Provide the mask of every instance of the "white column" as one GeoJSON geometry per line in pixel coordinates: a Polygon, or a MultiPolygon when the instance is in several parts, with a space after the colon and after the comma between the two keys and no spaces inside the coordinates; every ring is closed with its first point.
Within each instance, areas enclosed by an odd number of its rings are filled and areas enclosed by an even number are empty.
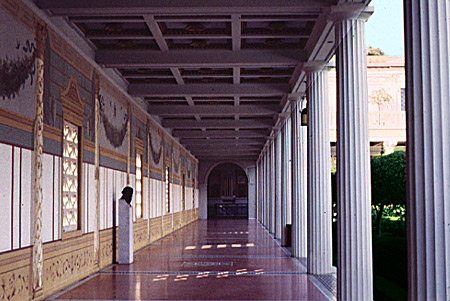
{"type": "Polygon", "coordinates": [[[297,101],[296,116],[297,114],[297,138],[298,150],[297,155],[298,159],[297,168],[297,178],[298,176],[297,185],[297,214],[298,222],[296,226],[297,228],[297,250],[296,257],[307,257],[307,236],[308,238],[307,229],[308,222],[307,215],[307,126],[300,126],[301,111],[306,105],[306,100],[297,101]]]}
{"type": "Polygon", "coordinates": [[[307,89],[308,101],[307,106],[308,110],[307,141],[308,148],[307,151],[308,178],[307,185],[307,214],[308,224],[307,263],[308,273],[313,274],[324,274],[332,272],[332,228],[331,213],[332,209],[331,200],[331,162],[329,134],[328,81],[324,62],[313,62],[304,65],[304,69],[307,73],[307,89]]]}
{"type": "Polygon", "coordinates": [[[406,82],[407,145],[407,219],[409,282],[408,288],[409,300],[450,300],[450,84],[450,37],[449,14],[450,6],[449,1],[433,0],[405,0],[406,82]]]}
{"type": "MultiPolygon", "coordinates": [[[[337,164],[338,256],[337,293],[338,300],[373,300],[372,261],[371,203],[370,174],[370,160],[368,126],[368,105],[366,59],[366,53],[364,43],[364,21],[361,14],[357,13],[342,18],[335,23],[336,42],[338,46],[336,52],[337,90],[337,164]]],[[[328,119],[328,114],[324,118],[328,119]]]]}
{"type": "Polygon", "coordinates": [[[270,209],[270,233],[275,233],[275,229],[276,209],[276,173],[275,164],[277,152],[276,151],[276,146],[275,141],[272,142],[271,153],[271,159],[270,163],[271,175],[271,180],[270,184],[271,186],[271,205],[269,211],[270,209]]]}
{"type": "Polygon", "coordinates": [[[297,108],[297,100],[291,101],[291,141],[292,163],[292,168],[291,172],[292,176],[291,192],[292,198],[292,255],[295,257],[305,257],[301,256],[301,252],[305,252],[305,250],[301,250],[301,242],[306,236],[306,232],[301,233],[301,225],[303,221],[303,214],[305,213],[300,211],[300,201],[298,193],[298,170],[299,160],[298,135],[299,125],[298,121],[297,108]]]}
{"type": "Polygon", "coordinates": [[[284,246],[286,245],[286,188],[287,187],[286,182],[286,145],[285,126],[285,122],[281,130],[281,170],[280,168],[281,174],[281,245],[284,246]]]}
{"type": "Polygon", "coordinates": [[[275,236],[277,239],[281,239],[282,228],[281,219],[281,212],[282,202],[281,198],[282,196],[281,189],[282,191],[281,176],[281,157],[282,159],[281,150],[282,152],[281,145],[281,132],[279,132],[275,139],[276,145],[276,160],[275,164],[276,178],[276,204],[275,213],[276,217],[275,232],[275,236]]]}
{"type": "Polygon", "coordinates": [[[266,228],[267,228],[267,220],[268,198],[269,194],[268,183],[268,170],[267,166],[268,158],[268,152],[267,149],[264,155],[264,190],[265,188],[264,199],[263,218],[264,222],[263,223],[266,228]]]}

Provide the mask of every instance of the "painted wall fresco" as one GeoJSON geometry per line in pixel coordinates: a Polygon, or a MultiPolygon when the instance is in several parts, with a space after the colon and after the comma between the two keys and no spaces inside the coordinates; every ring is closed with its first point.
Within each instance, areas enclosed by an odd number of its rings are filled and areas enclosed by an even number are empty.
{"type": "Polygon", "coordinates": [[[156,168],[161,168],[162,164],[163,141],[162,136],[162,130],[158,128],[154,127],[150,127],[149,133],[150,155],[150,165],[156,168]]]}
{"type": "Polygon", "coordinates": [[[127,154],[127,123],[129,118],[126,106],[113,99],[113,97],[104,90],[100,89],[100,115],[99,142],[101,146],[107,147],[123,154],[127,154]]]}
{"type": "Polygon", "coordinates": [[[35,104],[35,45],[34,34],[29,31],[3,11],[0,11],[0,35],[1,39],[0,48],[0,106],[7,109],[30,118],[34,118],[35,104]]]}
{"type": "Polygon", "coordinates": [[[146,163],[147,161],[147,126],[140,120],[136,117],[137,116],[132,115],[131,126],[131,138],[132,136],[131,143],[131,157],[134,158],[136,157],[136,147],[135,138],[136,138],[140,139],[143,143],[143,162],[146,163]]]}
{"type": "Polygon", "coordinates": [[[176,175],[180,175],[181,173],[181,155],[179,147],[180,146],[174,145],[173,150],[172,162],[174,174],[176,175]]]}

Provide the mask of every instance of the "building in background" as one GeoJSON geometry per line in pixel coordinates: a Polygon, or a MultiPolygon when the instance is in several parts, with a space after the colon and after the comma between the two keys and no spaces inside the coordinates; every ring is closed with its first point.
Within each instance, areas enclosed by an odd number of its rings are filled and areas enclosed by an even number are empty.
{"type": "MultiPolygon", "coordinates": [[[[397,149],[404,149],[406,140],[405,90],[405,78],[404,57],[378,56],[369,56],[367,58],[367,73],[369,108],[369,132],[371,151],[371,156],[377,156],[383,154],[389,153],[397,149]]],[[[330,134],[331,152],[332,156],[336,156],[336,76],[335,61],[334,59],[329,63],[332,66],[328,74],[330,109],[330,134]]]]}

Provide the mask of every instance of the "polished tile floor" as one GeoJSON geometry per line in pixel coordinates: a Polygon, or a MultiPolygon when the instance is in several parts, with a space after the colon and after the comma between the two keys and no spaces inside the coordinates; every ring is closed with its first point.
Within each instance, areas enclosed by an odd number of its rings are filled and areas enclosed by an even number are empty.
{"type": "Polygon", "coordinates": [[[137,252],[132,265],[113,265],[74,286],[74,287],[54,296],[56,300],[80,299],[85,300],[255,300],[329,300],[294,262],[260,224],[253,220],[214,220],[212,221],[197,221],[137,252]]]}

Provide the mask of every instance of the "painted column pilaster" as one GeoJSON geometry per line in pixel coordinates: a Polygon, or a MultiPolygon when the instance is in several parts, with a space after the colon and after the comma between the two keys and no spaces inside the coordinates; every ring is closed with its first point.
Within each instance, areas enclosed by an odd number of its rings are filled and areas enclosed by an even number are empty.
{"type": "Polygon", "coordinates": [[[408,249],[408,290],[409,300],[450,300],[450,84],[450,35],[449,14],[450,6],[449,1],[431,0],[408,0],[404,2],[405,22],[406,88],[407,144],[407,227],[408,249]]]}
{"type": "MultiPolygon", "coordinates": [[[[99,204],[100,200],[100,191],[99,164],[100,156],[99,141],[100,105],[99,97],[100,83],[100,76],[96,73],[94,74],[95,88],[95,146],[95,170],[94,174],[95,188],[95,196],[93,205],[95,209],[94,228],[94,259],[96,265],[100,266],[100,237],[99,233],[100,217],[100,208],[99,204]]],[[[113,244],[113,249],[115,247],[113,244]]]]}
{"type": "Polygon", "coordinates": [[[35,32],[36,48],[35,52],[36,58],[35,64],[36,68],[36,85],[34,131],[34,162],[33,185],[33,237],[32,260],[32,299],[39,299],[43,297],[43,283],[42,279],[43,265],[43,248],[42,225],[42,204],[43,200],[42,183],[43,167],[42,163],[43,151],[43,140],[44,124],[43,120],[44,108],[43,98],[44,94],[44,55],[46,42],[47,30],[45,25],[38,22],[35,23],[35,32]]]}
{"type": "Polygon", "coordinates": [[[307,107],[308,111],[307,140],[307,170],[308,174],[307,187],[307,218],[308,222],[307,233],[307,265],[308,273],[313,274],[324,274],[332,272],[332,226],[331,213],[332,209],[331,198],[331,162],[329,132],[329,120],[328,87],[327,73],[323,62],[312,62],[304,65],[304,69],[307,73],[307,94],[308,100],[307,107]]]}
{"type": "MultiPolygon", "coordinates": [[[[336,54],[337,89],[337,212],[338,234],[337,240],[338,246],[337,300],[373,300],[372,251],[370,159],[368,127],[368,107],[366,54],[364,42],[364,23],[368,16],[361,12],[364,8],[355,7],[354,12],[348,9],[352,7],[350,3],[340,10],[339,6],[336,15],[335,30],[337,47],[336,54]]],[[[329,119],[327,114],[324,118],[329,119]]]]}

